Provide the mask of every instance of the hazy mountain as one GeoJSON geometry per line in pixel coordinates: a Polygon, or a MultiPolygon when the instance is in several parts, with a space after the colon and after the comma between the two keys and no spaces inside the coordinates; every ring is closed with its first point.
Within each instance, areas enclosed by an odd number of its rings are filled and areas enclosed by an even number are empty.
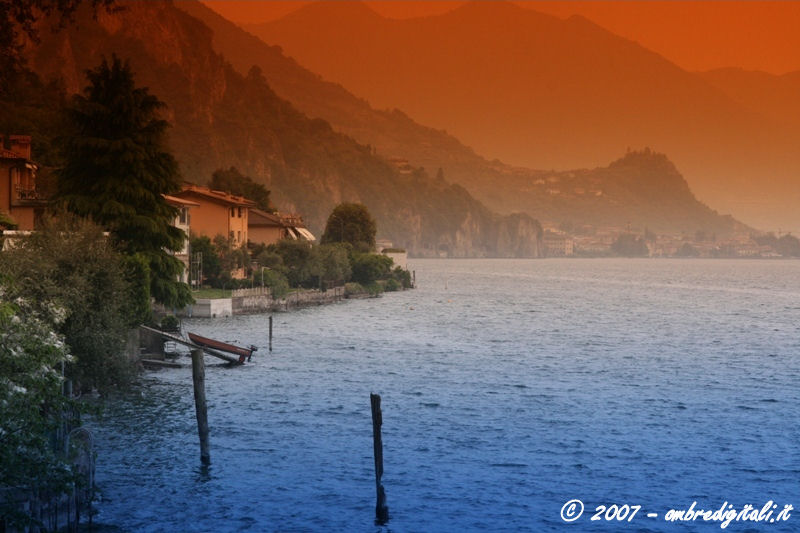
{"type": "Polygon", "coordinates": [[[323,119],[309,118],[274,93],[259,68],[242,75],[212,49],[212,30],[168,1],[123,2],[123,10],[113,13],[100,13],[96,20],[86,13],[78,13],[77,24],[61,32],[41,31],[41,42],[28,46],[29,63],[43,79],[60,79],[68,92],[77,92],[86,84],[84,72],[112,54],[130,59],[138,84],[146,86],[168,105],[167,118],[174,124],[169,138],[185,179],[205,184],[215,169],[233,166],[272,189],[275,203],[283,211],[297,211],[303,214],[313,231],[319,232],[332,207],[340,201],[362,201],[377,218],[380,238],[389,238],[413,253],[435,255],[443,251],[456,256],[537,256],[541,226],[528,215],[501,216],[493,213],[459,186],[431,178],[422,170],[400,171],[396,165],[373,153],[372,149],[332,129],[323,119]]]}
{"type": "MultiPolygon", "coordinates": [[[[446,179],[463,185],[491,208],[504,212],[525,212],[554,224],[564,222],[625,227],[629,224],[666,232],[706,230],[727,233],[734,228],[733,221],[719,217],[689,194],[680,196],[681,203],[663,204],[658,196],[638,194],[636,187],[643,188],[652,180],[654,189],[664,165],[628,167],[629,180],[609,180],[601,186],[606,194],[587,196],[574,194],[573,190],[590,187],[580,181],[602,182],[610,177],[601,168],[596,171],[545,172],[511,167],[498,161],[488,161],[444,131],[424,127],[399,111],[378,111],[340,86],[327,81],[305,69],[283,54],[280,48],[266,44],[198,2],[180,2],[177,6],[203,21],[214,33],[213,43],[216,50],[228,57],[240,72],[247,72],[255,63],[265,72],[273,89],[310,116],[325,118],[336,128],[377,149],[380,154],[408,159],[412,167],[425,167],[431,175],[441,168],[446,179]],[[531,185],[554,176],[573,185],[554,194],[555,188],[531,185]],[[637,181],[635,174],[637,167],[642,174],[637,181]],[[581,177],[575,179],[567,178],[570,173],[581,177]]],[[[383,20],[367,9],[355,4],[354,13],[372,21],[383,20]]],[[[672,183],[681,193],[689,191],[682,178],[672,183]]],[[[672,165],[665,173],[671,176],[677,173],[672,165]]]]}
{"type": "MultiPolygon", "coordinates": [[[[310,4],[279,20],[247,28],[267,42],[279,45],[306,67],[362,96],[378,108],[399,108],[418,121],[450,132],[480,153],[520,166],[562,169],[597,166],[613,159],[628,147],[650,146],[671,156],[701,200],[756,225],[798,227],[795,211],[800,198],[800,157],[796,148],[800,127],[765,115],[762,109],[745,106],[699,74],[689,73],[636,43],[617,36],[577,15],[564,20],[500,1],[471,2],[444,15],[408,20],[386,20],[361,3],[339,1],[310,4]]],[[[448,179],[460,180],[449,172],[448,179]]]]}
{"type": "Polygon", "coordinates": [[[737,68],[725,68],[699,73],[702,78],[721,91],[725,92],[730,98],[750,110],[771,118],[776,122],[781,122],[800,126],[800,70],[781,75],[776,75],[758,71],[749,71],[737,68]]]}

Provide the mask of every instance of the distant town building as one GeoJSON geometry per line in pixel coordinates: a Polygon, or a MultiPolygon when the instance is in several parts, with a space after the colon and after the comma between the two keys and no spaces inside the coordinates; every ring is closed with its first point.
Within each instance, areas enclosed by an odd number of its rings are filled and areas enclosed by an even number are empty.
{"type": "Polygon", "coordinates": [[[545,255],[548,257],[568,257],[574,255],[574,240],[569,235],[546,231],[543,237],[543,243],[545,255]]]}

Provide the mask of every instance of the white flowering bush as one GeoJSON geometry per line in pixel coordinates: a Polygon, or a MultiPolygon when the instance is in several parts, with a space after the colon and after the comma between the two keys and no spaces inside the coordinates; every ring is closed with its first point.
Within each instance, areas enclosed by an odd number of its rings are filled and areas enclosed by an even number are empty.
{"type": "Polygon", "coordinates": [[[132,300],[122,265],[122,258],[99,228],[85,221],[73,220],[66,216],[57,221],[45,221],[43,228],[27,238],[21,239],[9,250],[0,253],[0,274],[13,282],[7,286],[8,299],[23,298],[31,312],[39,319],[50,324],[54,330],[62,335],[75,359],[65,367],[67,376],[73,381],[77,390],[97,389],[105,392],[128,380],[131,374],[131,365],[123,353],[128,329],[133,326],[129,304],[132,300]]]}
{"type": "MultiPolygon", "coordinates": [[[[0,484],[1,494],[24,494],[39,491],[59,491],[66,488],[71,479],[70,467],[60,458],[51,439],[59,427],[72,412],[71,401],[62,394],[62,366],[71,360],[63,338],[53,330],[52,323],[63,320],[63,310],[54,305],[43,306],[50,311],[50,316],[44,317],[21,297],[10,302],[6,282],[0,277],[0,484]]],[[[15,515],[5,501],[0,496],[0,513],[11,523],[26,518],[15,515]]]]}

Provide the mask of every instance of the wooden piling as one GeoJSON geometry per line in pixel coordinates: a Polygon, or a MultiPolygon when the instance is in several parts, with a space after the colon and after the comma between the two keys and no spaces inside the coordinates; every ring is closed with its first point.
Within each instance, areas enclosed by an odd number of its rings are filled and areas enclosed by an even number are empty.
{"type": "Polygon", "coordinates": [[[269,351],[271,354],[272,350],[273,327],[273,317],[271,314],[269,317],[269,351]]]}
{"type": "Polygon", "coordinates": [[[201,460],[204,465],[210,464],[209,441],[209,429],[207,415],[207,406],[205,394],[205,378],[204,355],[202,349],[192,349],[192,369],[197,423],[200,442],[201,460]]]}
{"type": "Polygon", "coordinates": [[[381,401],[380,395],[370,393],[373,428],[373,441],[377,500],[376,505],[376,523],[382,525],[388,522],[389,517],[384,488],[381,483],[381,479],[383,474],[383,462],[382,443],[381,428],[382,424],[381,401]]]}

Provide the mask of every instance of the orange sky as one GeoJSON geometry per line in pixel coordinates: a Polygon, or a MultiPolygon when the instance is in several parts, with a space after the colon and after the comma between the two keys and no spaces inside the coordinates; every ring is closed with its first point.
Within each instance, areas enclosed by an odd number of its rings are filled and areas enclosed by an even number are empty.
{"type": "MultiPolygon", "coordinates": [[[[669,0],[635,1],[577,0],[573,1],[527,0],[514,3],[564,18],[574,14],[580,14],[619,35],[636,41],[688,70],[702,70],[730,66],[779,74],[800,69],[800,1],[679,1],[669,0]]],[[[235,22],[255,23],[276,19],[308,3],[304,0],[203,0],[206,4],[235,22]]],[[[386,17],[403,18],[443,13],[461,5],[461,1],[439,0],[381,0],[365,2],[373,9],[386,17]]]]}

